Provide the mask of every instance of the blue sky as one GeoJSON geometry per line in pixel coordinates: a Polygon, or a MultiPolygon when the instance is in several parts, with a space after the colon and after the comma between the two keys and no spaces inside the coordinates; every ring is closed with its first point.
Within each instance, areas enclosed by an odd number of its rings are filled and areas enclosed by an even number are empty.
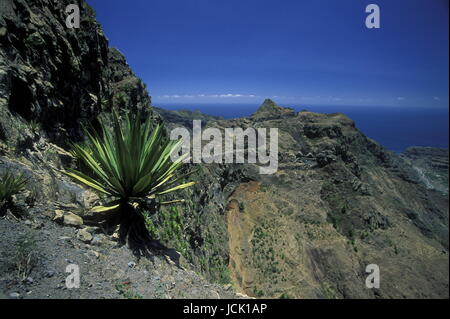
{"type": "Polygon", "coordinates": [[[154,105],[169,103],[260,103],[266,96],[284,104],[311,104],[423,106],[448,108],[448,0],[366,0],[327,1],[323,0],[148,0],[87,0],[95,10],[111,45],[123,52],[134,71],[148,86],[154,105]],[[381,29],[367,29],[365,25],[365,6],[371,3],[377,3],[381,10],[381,29]]]}

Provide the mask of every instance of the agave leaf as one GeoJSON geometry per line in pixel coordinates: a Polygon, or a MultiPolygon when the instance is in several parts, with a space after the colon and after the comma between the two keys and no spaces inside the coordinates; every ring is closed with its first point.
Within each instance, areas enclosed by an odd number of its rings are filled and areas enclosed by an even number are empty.
{"type": "Polygon", "coordinates": [[[18,193],[24,189],[28,181],[28,180],[23,173],[18,173],[20,174],[15,175],[8,169],[3,175],[0,181],[0,201],[5,200],[10,200],[11,196],[18,193]]]}
{"type": "Polygon", "coordinates": [[[187,202],[183,199],[178,200],[165,201],[158,203],[161,205],[167,205],[177,203],[182,203],[187,202]]]}
{"type": "Polygon", "coordinates": [[[164,191],[157,193],[159,195],[167,194],[168,193],[179,190],[189,187],[197,183],[195,182],[187,182],[189,183],[182,184],[164,191]]]}
{"type": "Polygon", "coordinates": [[[119,208],[120,204],[114,204],[116,205],[106,206],[107,205],[103,206],[99,205],[100,206],[96,206],[89,210],[93,213],[97,213],[110,211],[115,210],[118,208],[119,208]]]}
{"type": "Polygon", "coordinates": [[[171,155],[178,147],[182,141],[172,141],[167,139],[164,134],[163,124],[158,124],[154,127],[150,118],[144,119],[141,113],[137,113],[134,117],[129,113],[121,120],[117,112],[113,112],[111,124],[112,130],[107,129],[107,125],[100,119],[101,131],[97,132],[93,129],[85,131],[88,142],[83,145],[73,145],[73,154],[88,167],[92,174],[88,175],[76,170],[68,170],[65,174],[90,187],[104,194],[128,201],[132,198],[143,198],[151,195],[168,193],[191,186],[194,183],[187,183],[173,187],[181,178],[174,179],[176,170],[181,166],[185,156],[181,157],[175,161],[171,161],[171,155]]]}
{"type": "Polygon", "coordinates": [[[108,195],[113,195],[108,191],[104,188],[97,182],[93,179],[76,170],[70,169],[71,170],[63,173],[79,181],[84,184],[101,192],[108,195]]]}
{"type": "Polygon", "coordinates": [[[193,174],[194,174],[199,171],[199,169],[195,169],[195,170],[189,172],[178,177],[164,185],[167,187],[169,187],[178,182],[193,174]]]}

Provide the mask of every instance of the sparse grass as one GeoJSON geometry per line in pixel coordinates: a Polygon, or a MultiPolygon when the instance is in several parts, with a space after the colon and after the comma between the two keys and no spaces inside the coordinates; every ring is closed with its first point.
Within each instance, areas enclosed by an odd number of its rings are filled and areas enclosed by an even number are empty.
{"type": "Polygon", "coordinates": [[[263,223],[262,225],[256,227],[254,233],[254,237],[252,240],[252,259],[251,261],[254,267],[258,268],[263,274],[272,280],[275,280],[282,271],[279,261],[284,258],[284,253],[274,249],[273,245],[277,243],[276,236],[273,235],[268,228],[268,226],[263,223]]]}
{"type": "Polygon", "coordinates": [[[129,99],[127,95],[125,93],[121,92],[120,92],[116,97],[119,107],[125,108],[127,106],[129,99]]]}
{"type": "Polygon", "coordinates": [[[338,298],[337,293],[334,287],[328,282],[327,281],[323,281],[321,285],[321,289],[323,294],[326,299],[336,299],[338,298]]]}
{"type": "Polygon", "coordinates": [[[232,283],[231,276],[230,272],[227,266],[228,265],[222,265],[224,266],[220,267],[218,272],[219,274],[218,278],[219,276],[218,282],[223,285],[232,283]]]}
{"type": "Polygon", "coordinates": [[[350,245],[354,251],[354,252],[358,252],[358,247],[357,247],[355,238],[352,238],[347,241],[348,245],[350,245]]]}
{"type": "Polygon", "coordinates": [[[18,238],[14,245],[14,252],[11,258],[13,267],[16,273],[18,279],[22,281],[28,277],[32,270],[38,263],[41,256],[38,249],[36,239],[34,235],[30,233],[26,233],[18,238]]]}
{"type": "Polygon", "coordinates": [[[40,129],[41,125],[38,121],[33,119],[28,122],[28,126],[30,130],[33,134],[36,134],[40,129]]]}
{"type": "Polygon", "coordinates": [[[368,231],[364,230],[366,231],[361,231],[360,234],[360,239],[363,240],[369,237],[369,235],[370,235],[368,231]]]}
{"type": "Polygon", "coordinates": [[[145,224],[152,238],[160,240],[166,244],[171,245],[184,256],[187,256],[188,244],[184,237],[184,221],[179,209],[176,205],[171,207],[161,207],[159,213],[155,216],[151,216],[148,212],[144,213],[145,224]]]}
{"type": "Polygon", "coordinates": [[[143,299],[143,296],[133,291],[129,283],[117,283],[115,287],[119,294],[123,296],[124,298],[129,299],[143,299]]]}
{"type": "Polygon", "coordinates": [[[264,292],[260,289],[256,288],[254,288],[254,295],[257,297],[262,297],[264,296],[264,292]]]}

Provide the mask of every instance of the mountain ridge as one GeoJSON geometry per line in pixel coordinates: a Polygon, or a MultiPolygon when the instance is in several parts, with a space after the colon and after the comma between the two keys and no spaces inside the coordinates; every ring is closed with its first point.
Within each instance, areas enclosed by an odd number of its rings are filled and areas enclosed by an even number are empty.
{"type": "Polygon", "coordinates": [[[0,15],[0,173],[13,169],[22,172],[30,179],[30,189],[14,198],[18,209],[25,215],[17,221],[9,210],[0,222],[5,244],[1,245],[0,291],[8,297],[34,298],[38,297],[153,298],[240,298],[248,296],[274,298],[448,298],[448,186],[445,194],[445,176],[438,176],[448,163],[448,155],[427,150],[411,150],[399,157],[358,131],[353,120],[342,114],[322,114],[281,107],[268,98],[252,116],[229,120],[201,115],[206,127],[279,128],[279,171],[274,175],[262,176],[253,164],[187,164],[181,173],[199,169],[193,176],[198,184],[180,193],[187,203],[170,208],[162,207],[151,224],[158,230],[153,234],[162,246],[155,250],[154,260],[135,259],[126,248],[117,245],[116,232],[104,232],[88,209],[100,200],[94,193],[77,185],[58,172],[63,168],[77,165],[67,149],[67,141],[82,140],[81,124],[95,124],[98,116],[109,116],[113,108],[122,112],[144,110],[157,122],[165,120],[170,128],[189,125],[198,113],[172,112],[150,107],[151,99],[142,81],[136,77],[119,51],[110,48],[93,11],[84,1],[80,1],[82,17],[80,30],[65,30],[64,8],[70,1],[35,1],[9,0],[0,15]],[[29,233],[35,236],[45,258],[39,260],[23,281],[17,278],[10,247],[21,247],[21,238],[29,233]],[[70,260],[96,270],[88,276],[79,291],[70,292],[60,285],[70,260]],[[379,290],[365,289],[366,265],[379,264],[383,280],[379,290]],[[436,158],[431,166],[426,165],[429,157],[436,158]]]}

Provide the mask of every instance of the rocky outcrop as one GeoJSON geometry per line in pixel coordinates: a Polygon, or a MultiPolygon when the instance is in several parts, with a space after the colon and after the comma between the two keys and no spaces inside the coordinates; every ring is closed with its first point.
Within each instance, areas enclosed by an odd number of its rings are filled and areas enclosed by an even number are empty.
{"type": "Polygon", "coordinates": [[[416,170],[420,180],[428,189],[435,189],[448,195],[448,189],[449,181],[448,177],[449,161],[449,156],[448,149],[427,147],[410,147],[401,154],[401,157],[410,164],[416,170]]]}
{"type": "Polygon", "coordinates": [[[0,247],[0,299],[8,298],[21,299],[88,299],[99,298],[138,299],[149,298],[156,299],[165,298],[169,299],[190,298],[217,299],[244,298],[235,293],[232,288],[210,283],[192,270],[180,268],[165,254],[154,255],[153,259],[137,259],[126,246],[121,246],[112,238],[103,234],[100,229],[90,229],[84,228],[77,231],[71,227],[59,225],[50,221],[42,214],[35,214],[34,222],[0,219],[0,231],[2,235],[2,243],[0,247]],[[66,270],[69,265],[79,265],[80,277],[80,284],[78,288],[68,289],[65,283],[68,274],[66,270]],[[21,264],[27,268],[17,269],[21,264]]]}
{"type": "Polygon", "coordinates": [[[166,122],[170,128],[174,127],[181,126],[192,129],[193,120],[200,120],[202,123],[202,125],[206,125],[208,122],[218,120],[224,119],[221,117],[204,114],[199,111],[181,110],[176,111],[170,110],[165,110],[165,109],[153,106],[153,110],[161,116],[166,122]]]}
{"type": "Polygon", "coordinates": [[[296,113],[293,109],[280,107],[273,101],[267,98],[254,114],[250,117],[254,120],[258,121],[274,119],[292,116],[296,113]]]}
{"type": "Polygon", "coordinates": [[[448,297],[448,196],[433,189],[427,189],[415,169],[403,158],[385,149],[379,144],[363,135],[355,126],[354,122],[342,114],[319,114],[305,111],[296,114],[267,100],[259,110],[275,110],[271,116],[211,122],[207,125],[220,128],[233,127],[262,127],[279,129],[280,162],[278,172],[273,175],[251,175],[247,164],[239,166],[244,176],[240,184],[231,195],[227,207],[230,262],[229,267],[233,281],[241,291],[252,296],[314,298],[357,298],[448,297]],[[384,277],[384,285],[377,291],[364,289],[365,266],[372,263],[379,265],[384,277]],[[413,264],[406,272],[404,266],[413,264]],[[428,252],[426,256],[422,254],[423,249],[428,252]]]}
{"type": "Polygon", "coordinates": [[[66,6],[74,1],[58,1],[46,0],[42,1],[4,0],[0,13],[0,135],[6,143],[17,145],[21,140],[34,138],[27,130],[39,128],[51,141],[63,146],[68,139],[79,139],[81,135],[80,124],[91,121],[102,112],[111,110],[115,106],[126,108],[142,108],[150,106],[150,99],[142,81],[134,76],[121,53],[108,47],[108,41],[96,20],[94,12],[84,1],[80,1],[80,29],[71,29],[66,26],[66,6]]]}
{"type": "MultiPolygon", "coordinates": [[[[226,269],[227,264],[222,261],[216,271],[210,271],[209,259],[215,252],[209,249],[198,250],[207,234],[216,232],[211,226],[220,220],[219,213],[207,214],[221,210],[220,206],[215,207],[213,203],[224,196],[212,177],[205,175],[212,190],[207,194],[200,186],[192,200],[205,204],[203,217],[210,218],[207,223],[195,222],[184,237],[198,254],[192,256],[193,267],[185,261],[182,269],[169,258],[180,255],[170,248],[154,257],[155,264],[134,262],[133,274],[123,270],[119,264],[127,265],[132,257],[125,247],[119,249],[114,234],[105,234],[99,230],[92,232],[88,225],[98,223],[98,214],[94,216],[87,210],[100,200],[95,194],[81,187],[60,173],[60,169],[74,164],[72,156],[66,149],[67,142],[82,139],[81,125],[89,123],[96,125],[97,116],[107,116],[112,109],[135,111],[142,108],[158,121],[160,116],[150,110],[151,99],[142,81],[136,77],[119,51],[108,47],[108,42],[95,18],[95,12],[83,1],[77,1],[80,7],[81,21],[79,29],[68,29],[65,24],[66,16],[65,7],[74,1],[45,0],[41,1],[4,0],[0,5],[0,176],[9,169],[28,178],[27,191],[14,198],[14,206],[21,209],[16,221],[9,212],[1,212],[0,221],[3,243],[0,247],[0,294],[19,296],[23,298],[109,297],[180,298],[233,298],[238,297],[232,290],[210,284],[190,269],[194,269],[212,279],[218,278],[218,274],[226,269]],[[33,294],[27,294],[28,287],[15,276],[14,256],[10,256],[10,248],[21,241],[21,235],[35,229],[36,224],[42,232],[34,232],[44,261],[28,271],[34,279],[33,294]],[[73,262],[87,264],[99,269],[78,292],[69,293],[61,283],[66,265],[73,262]],[[131,288],[130,278],[140,287],[131,288]],[[100,282],[97,293],[91,288],[100,282]]],[[[216,261],[227,257],[226,245],[220,245],[215,256],[216,261]]],[[[197,214],[199,205],[185,214],[197,214]]]]}

